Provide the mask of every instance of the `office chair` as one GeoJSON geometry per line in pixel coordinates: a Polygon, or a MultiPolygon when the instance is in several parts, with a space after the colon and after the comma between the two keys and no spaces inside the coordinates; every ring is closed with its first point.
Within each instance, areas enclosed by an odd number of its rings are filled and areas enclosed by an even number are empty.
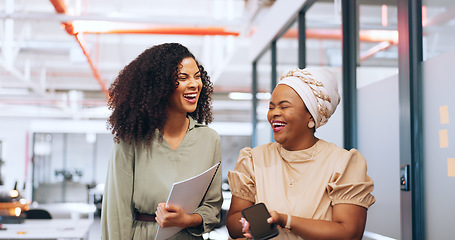
{"type": "Polygon", "coordinates": [[[26,219],[52,219],[52,217],[48,211],[43,209],[31,209],[25,212],[26,215],[26,219]]]}

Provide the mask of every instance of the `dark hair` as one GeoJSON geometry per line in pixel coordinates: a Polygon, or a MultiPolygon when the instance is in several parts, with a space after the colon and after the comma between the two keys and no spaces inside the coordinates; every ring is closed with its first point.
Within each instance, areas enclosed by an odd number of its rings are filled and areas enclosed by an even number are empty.
{"type": "Polygon", "coordinates": [[[112,113],[108,120],[108,128],[112,130],[116,142],[122,140],[130,143],[133,141],[145,141],[148,145],[152,142],[157,128],[159,131],[159,139],[162,140],[164,128],[167,118],[167,113],[168,97],[175,90],[178,85],[178,71],[183,59],[188,58],[193,58],[196,62],[200,72],[203,85],[197,105],[196,111],[187,114],[199,123],[204,123],[209,124],[212,120],[211,103],[211,95],[213,92],[213,85],[203,66],[199,64],[192,53],[183,45],[176,43],[166,43],[164,44],[156,45],[146,50],[130,63],[123,68],[109,89],[108,96],[109,96],[108,105],[112,113]]]}

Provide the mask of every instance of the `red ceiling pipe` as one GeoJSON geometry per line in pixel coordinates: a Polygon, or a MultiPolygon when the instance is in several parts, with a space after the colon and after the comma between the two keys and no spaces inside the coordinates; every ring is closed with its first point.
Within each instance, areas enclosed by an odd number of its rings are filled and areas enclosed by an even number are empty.
{"type": "Polygon", "coordinates": [[[199,27],[171,27],[161,28],[157,28],[139,29],[120,29],[104,31],[84,31],[84,33],[91,34],[158,34],[181,35],[194,35],[203,36],[207,35],[228,36],[238,36],[239,32],[226,31],[224,28],[218,27],[207,27],[203,28],[199,27]]]}
{"type": "MultiPolygon", "coordinates": [[[[81,48],[83,52],[83,53],[86,57],[94,76],[99,84],[101,88],[101,91],[107,96],[108,92],[107,91],[106,83],[102,80],[98,70],[91,59],[89,52],[82,42],[79,33],[75,32],[74,29],[72,22],[65,22],[63,23],[62,23],[67,33],[71,35],[75,36],[76,40],[81,48]]],[[[54,7],[57,13],[62,14],[66,14],[67,10],[66,11],[66,6],[63,0],[50,0],[50,1],[54,7]]]]}
{"type": "Polygon", "coordinates": [[[66,14],[66,5],[63,0],[50,0],[50,1],[54,7],[57,13],[64,14],[66,14]]]}
{"type": "Polygon", "coordinates": [[[101,78],[100,74],[99,74],[98,70],[91,59],[90,55],[88,51],[80,38],[80,34],[78,33],[79,34],[75,34],[76,39],[82,50],[87,59],[88,62],[96,79],[101,87],[102,92],[107,96],[108,90],[107,92],[106,84],[101,78]]]}
{"type": "Polygon", "coordinates": [[[368,59],[377,53],[381,51],[383,51],[391,47],[393,44],[392,42],[384,41],[364,52],[360,57],[360,61],[364,61],[368,59]]]}

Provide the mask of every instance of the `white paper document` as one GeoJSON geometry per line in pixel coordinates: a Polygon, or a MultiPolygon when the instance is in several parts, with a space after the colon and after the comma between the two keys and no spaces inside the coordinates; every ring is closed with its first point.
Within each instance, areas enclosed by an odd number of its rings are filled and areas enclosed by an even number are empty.
{"type": "MultiPolygon", "coordinates": [[[[200,204],[214,177],[219,167],[220,163],[219,162],[204,172],[200,174],[190,178],[183,181],[177,182],[173,184],[167,201],[168,204],[180,206],[187,214],[191,214],[200,204]]],[[[170,227],[164,228],[158,227],[157,233],[155,239],[156,240],[164,240],[172,236],[183,229],[179,227],[170,227]]]]}

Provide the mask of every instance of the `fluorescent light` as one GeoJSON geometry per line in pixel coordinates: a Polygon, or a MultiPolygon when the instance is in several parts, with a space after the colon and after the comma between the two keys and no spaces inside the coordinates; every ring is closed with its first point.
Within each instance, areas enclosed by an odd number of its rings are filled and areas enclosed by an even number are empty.
{"type": "MultiPolygon", "coordinates": [[[[229,93],[228,97],[233,100],[251,100],[252,98],[252,94],[250,93],[234,92],[230,92],[232,93],[229,93]]],[[[261,92],[256,94],[256,98],[262,100],[268,100],[271,98],[271,94],[267,92],[261,92]]]]}
{"type": "Polygon", "coordinates": [[[29,94],[29,90],[25,88],[0,88],[0,95],[25,95],[29,94]]]}

